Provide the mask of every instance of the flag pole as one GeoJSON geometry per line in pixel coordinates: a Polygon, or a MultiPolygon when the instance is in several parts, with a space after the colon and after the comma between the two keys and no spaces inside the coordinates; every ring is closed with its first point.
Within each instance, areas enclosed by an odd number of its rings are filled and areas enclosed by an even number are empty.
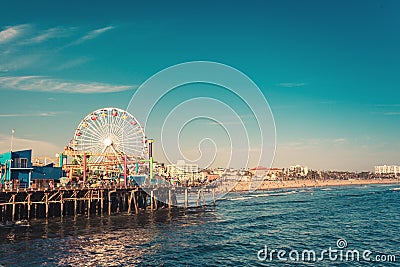
{"type": "Polygon", "coordinates": [[[11,153],[13,150],[13,141],[14,137],[15,129],[12,129],[11,134],[12,132],[11,139],[11,153]]]}

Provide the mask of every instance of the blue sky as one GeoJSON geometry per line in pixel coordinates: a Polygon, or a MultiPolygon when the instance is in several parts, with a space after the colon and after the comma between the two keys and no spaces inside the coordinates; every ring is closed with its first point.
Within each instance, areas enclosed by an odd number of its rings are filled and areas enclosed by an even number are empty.
{"type": "Polygon", "coordinates": [[[68,142],[80,120],[93,110],[106,106],[126,108],[136,88],[152,75],[169,66],[188,61],[201,60],[220,62],[238,69],[250,77],[259,87],[268,101],[275,117],[277,136],[277,150],[274,166],[283,167],[293,164],[303,164],[315,169],[371,170],[374,164],[400,164],[400,92],[399,88],[400,58],[400,18],[397,14],[400,7],[399,1],[249,1],[152,1],[145,3],[122,2],[118,4],[103,1],[94,3],[40,1],[2,1],[0,12],[0,147],[3,152],[8,148],[11,129],[15,127],[15,147],[34,147],[37,156],[47,154],[52,156],[68,142]]]}

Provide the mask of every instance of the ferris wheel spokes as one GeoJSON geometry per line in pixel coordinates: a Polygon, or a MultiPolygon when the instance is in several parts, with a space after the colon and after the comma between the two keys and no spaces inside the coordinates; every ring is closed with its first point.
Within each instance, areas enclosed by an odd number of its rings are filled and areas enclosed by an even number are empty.
{"type": "Polygon", "coordinates": [[[107,162],[112,155],[122,163],[125,156],[129,159],[144,159],[147,155],[147,151],[145,137],[143,129],[136,119],[132,115],[125,111],[117,108],[104,108],[92,112],[83,119],[75,132],[75,136],[71,143],[71,147],[79,153],[85,153],[91,155],[89,161],[97,164],[103,162],[107,162]]]}

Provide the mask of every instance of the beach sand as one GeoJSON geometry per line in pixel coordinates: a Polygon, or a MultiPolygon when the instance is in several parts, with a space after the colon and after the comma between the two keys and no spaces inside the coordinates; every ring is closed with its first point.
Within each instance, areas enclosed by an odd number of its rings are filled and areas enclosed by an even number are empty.
{"type": "MultiPolygon", "coordinates": [[[[382,184],[400,184],[400,179],[380,179],[360,180],[356,179],[348,180],[310,180],[296,179],[298,180],[278,181],[265,181],[255,190],[271,190],[275,189],[298,188],[323,187],[332,186],[344,186],[359,185],[382,184]]],[[[233,191],[249,191],[250,182],[239,182],[235,187],[233,191]]]]}

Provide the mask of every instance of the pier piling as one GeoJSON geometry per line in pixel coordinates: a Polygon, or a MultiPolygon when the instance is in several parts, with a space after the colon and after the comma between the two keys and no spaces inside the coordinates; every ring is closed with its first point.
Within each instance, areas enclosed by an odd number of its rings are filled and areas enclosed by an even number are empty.
{"type": "Polygon", "coordinates": [[[185,192],[184,203],[184,207],[187,208],[188,206],[188,190],[189,189],[185,188],[185,192]]]}

